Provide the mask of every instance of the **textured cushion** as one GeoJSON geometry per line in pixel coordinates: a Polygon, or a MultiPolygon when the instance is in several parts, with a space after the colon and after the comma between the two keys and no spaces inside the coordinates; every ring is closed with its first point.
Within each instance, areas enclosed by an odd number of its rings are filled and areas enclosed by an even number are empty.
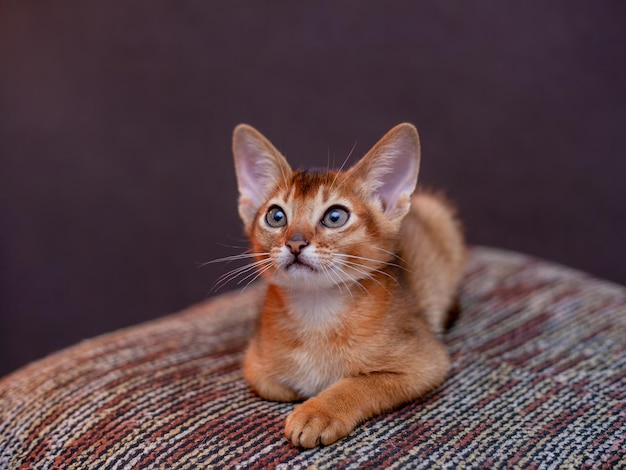
{"type": "Polygon", "coordinates": [[[283,436],[284,421],[294,404],[265,402],[250,392],[242,378],[239,365],[249,335],[253,330],[263,288],[262,284],[242,292],[222,295],[173,316],[91,339],[27,366],[0,381],[0,468],[134,468],[273,467],[283,463],[287,468],[428,467],[582,467],[614,468],[626,465],[626,289],[594,279],[582,273],[517,254],[482,248],[473,248],[461,291],[461,317],[445,338],[453,359],[450,377],[443,387],[422,400],[365,422],[344,439],[328,447],[304,451],[289,444],[283,436]]]}

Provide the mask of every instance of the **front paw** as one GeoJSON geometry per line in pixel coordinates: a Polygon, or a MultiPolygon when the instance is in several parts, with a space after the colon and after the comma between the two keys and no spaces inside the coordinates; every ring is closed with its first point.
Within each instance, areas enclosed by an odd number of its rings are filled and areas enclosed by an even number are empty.
{"type": "Polygon", "coordinates": [[[286,437],[295,445],[307,448],[312,448],[321,445],[328,445],[349,434],[357,423],[350,423],[346,418],[339,415],[328,410],[320,399],[316,398],[312,398],[297,406],[287,419],[286,423],[285,432],[286,437]]]}

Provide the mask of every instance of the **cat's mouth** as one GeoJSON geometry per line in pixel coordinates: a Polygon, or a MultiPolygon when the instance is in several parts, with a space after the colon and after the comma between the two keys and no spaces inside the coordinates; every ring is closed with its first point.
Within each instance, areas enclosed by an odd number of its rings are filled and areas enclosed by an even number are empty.
{"type": "Polygon", "coordinates": [[[313,267],[306,263],[298,259],[295,259],[284,269],[289,270],[299,270],[304,269],[308,270],[312,272],[316,272],[317,270],[313,267]]]}

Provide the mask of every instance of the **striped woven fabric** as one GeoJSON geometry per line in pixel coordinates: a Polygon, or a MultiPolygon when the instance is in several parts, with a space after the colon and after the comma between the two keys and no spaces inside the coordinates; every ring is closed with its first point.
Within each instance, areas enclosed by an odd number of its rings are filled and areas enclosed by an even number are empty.
{"type": "Polygon", "coordinates": [[[626,289],[590,277],[582,273],[517,254],[482,248],[473,248],[461,292],[462,316],[445,338],[454,360],[447,384],[424,399],[365,422],[337,444],[305,451],[291,446],[283,436],[284,419],[295,405],[263,401],[250,392],[242,379],[239,365],[245,345],[254,325],[263,286],[220,296],[175,315],[89,340],[32,364],[0,380],[0,468],[120,469],[137,468],[193,469],[205,468],[626,468],[626,289]]]}

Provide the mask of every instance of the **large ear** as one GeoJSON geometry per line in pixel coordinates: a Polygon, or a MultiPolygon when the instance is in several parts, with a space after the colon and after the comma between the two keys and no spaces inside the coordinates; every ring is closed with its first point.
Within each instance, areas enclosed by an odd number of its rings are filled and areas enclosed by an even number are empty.
{"type": "Polygon", "coordinates": [[[416,128],[407,122],[398,125],[389,131],[349,172],[349,177],[355,177],[362,181],[362,188],[367,194],[380,202],[385,213],[390,219],[402,218],[410,209],[410,198],[416,187],[420,161],[420,147],[419,138],[416,128]]]}
{"type": "Polygon", "coordinates": [[[233,138],[233,152],[239,192],[239,213],[244,225],[248,228],[260,206],[264,203],[279,183],[288,181],[292,171],[286,160],[274,146],[259,132],[251,126],[244,124],[240,124],[234,129],[233,138]]]}

